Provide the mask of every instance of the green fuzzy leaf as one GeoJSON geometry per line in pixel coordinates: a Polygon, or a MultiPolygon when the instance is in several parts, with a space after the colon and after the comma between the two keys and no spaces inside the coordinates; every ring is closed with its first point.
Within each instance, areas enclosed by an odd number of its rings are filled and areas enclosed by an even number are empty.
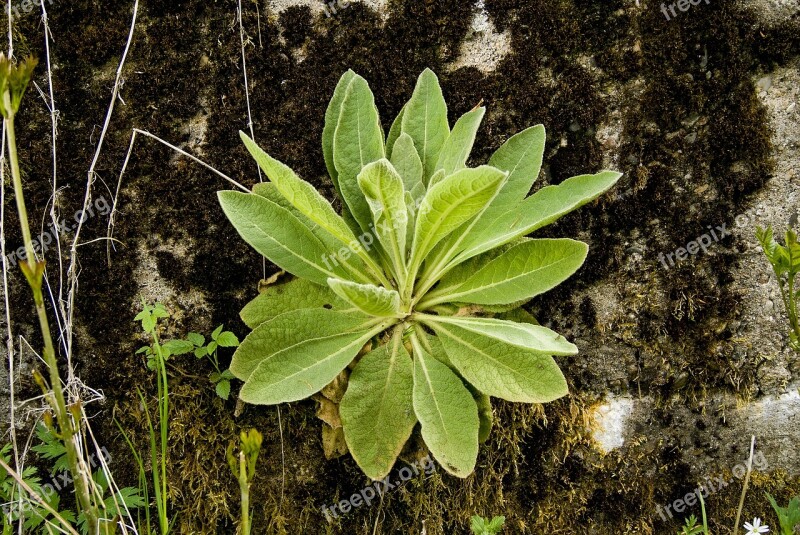
{"type": "Polygon", "coordinates": [[[275,185],[271,182],[263,182],[254,185],[252,189],[253,194],[261,196],[287,210],[293,215],[315,236],[321,241],[328,250],[335,250],[341,246],[341,241],[337,239],[299,211],[280,193],[275,185]]]}
{"type": "Polygon", "coordinates": [[[366,164],[385,157],[383,134],[372,93],[366,81],[356,74],[346,91],[333,141],[333,156],[336,169],[339,175],[339,186],[344,200],[350,212],[363,230],[367,229],[371,221],[369,208],[357,184],[356,178],[366,164]]]}
{"type": "Polygon", "coordinates": [[[340,297],[369,315],[381,317],[397,316],[400,310],[400,297],[397,291],[373,285],[360,284],[349,281],[330,278],[328,282],[329,287],[340,297]]]}
{"type": "Polygon", "coordinates": [[[391,158],[391,162],[394,167],[403,180],[405,190],[414,194],[414,200],[421,198],[425,191],[425,187],[422,179],[423,175],[423,166],[415,147],[412,138],[407,134],[402,134],[397,139],[394,145],[391,158]]]}
{"type": "Polygon", "coordinates": [[[356,75],[352,70],[348,70],[341,77],[335,88],[333,96],[326,111],[325,118],[325,122],[322,135],[322,144],[324,160],[330,177],[336,190],[340,197],[342,197],[339,185],[338,174],[334,162],[333,152],[334,142],[334,136],[339,119],[342,104],[348,87],[356,75]]]}
{"type": "Polygon", "coordinates": [[[507,206],[503,214],[494,219],[491,225],[478,227],[462,242],[462,251],[453,263],[460,263],[467,259],[507,243],[552,223],[564,215],[580,207],[601,195],[613,186],[622,175],[612,171],[604,171],[594,175],[583,175],[570,178],[558,185],[544,187],[520,203],[507,206]]]}
{"type": "Polygon", "coordinates": [[[517,218],[507,221],[512,214],[517,214],[517,205],[527,194],[540,171],[545,143],[545,130],[541,124],[527,129],[511,137],[494,153],[489,162],[491,166],[509,173],[509,177],[489,205],[473,219],[464,224],[461,229],[455,232],[434,251],[432,265],[437,266],[443,261],[448,262],[460,251],[464,249],[464,244],[472,243],[471,238],[480,233],[480,229],[486,227],[495,228],[499,225],[513,225],[517,218]]]}
{"type": "Polygon", "coordinates": [[[375,480],[383,479],[391,470],[398,456],[409,437],[417,420],[413,410],[413,365],[399,335],[390,342],[364,355],[355,367],[349,379],[347,389],[339,408],[346,442],[353,457],[368,477],[375,480]]]}
{"type": "Polygon", "coordinates": [[[390,325],[386,323],[367,331],[340,334],[325,338],[307,339],[302,343],[273,355],[262,361],[249,377],[240,391],[240,399],[246,403],[271,405],[304,399],[319,391],[333,380],[352,360],[370,338],[390,325]]]}
{"type": "Polygon", "coordinates": [[[245,324],[252,329],[264,322],[286,312],[308,308],[330,308],[339,309],[348,307],[348,303],[340,299],[328,286],[322,287],[307,280],[297,278],[285,283],[275,284],[269,286],[241,310],[240,317],[245,324]]]}
{"type": "Polygon", "coordinates": [[[336,238],[344,245],[356,241],[356,237],[346,223],[336,212],[331,205],[312,185],[301,179],[287,166],[271,157],[259,147],[244,133],[240,131],[240,136],[246,147],[250,153],[281,194],[301,213],[336,238]]]}
{"type": "Polygon", "coordinates": [[[428,190],[434,186],[443,180],[446,176],[444,169],[439,169],[433,173],[428,182],[428,190]]]}
{"type": "Polygon", "coordinates": [[[489,165],[509,173],[509,178],[492,204],[499,206],[522,201],[528,194],[541,169],[546,137],[544,125],[537,125],[519,132],[507,140],[490,158],[489,165]]]}
{"type": "Polygon", "coordinates": [[[321,309],[299,309],[282,314],[262,323],[245,338],[234,353],[229,370],[240,380],[246,380],[262,361],[273,358],[282,358],[283,353],[289,352],[304,342],[310,340],[325,340],[341,334],[356,331],[362,331],[372,324],[369,318],[358,312],[344,312],[319,308],[321,309]]]}
{"type": "Polygon", "coordinates": [[[462,169],[444,179],[430,188],[423,199],[417,215],[410,265],[417,267],[437,243],[462,224],[483,209],[496,193],[506,177],[506,173],[487,166],[481,166],[474,169],[462,169]]]}
{"type": "Polygon", "coordinates": [[[447,472],[458,477],[467,477],[474,469],[478,452],[479,418],[476,402],[459,377],[447,366],[431,356],[417,343],[414,348],[414,374],[413,407],[421,426],[421,435],[434,457],[447,472]]]}
{"type": "MultiPolygon", "coordinates": [[[[567,394],[568,390],[566,381],[556,362],[550,355],[524,348],[526,340],[524,335],[518,337],[515,344],[501,335],[492,338],[480,334],[473,329],[462,328],[466,323],[454,321],[437,321],[429,323],[438,336],[450,360],[463,377],[484,394],[515,402],[540,403],[550,402],[567,394]]],[[[511,322],[502,322],[510,324],[505,334],[515,334],[511,322]]]]}
{"type": "MultiPolygon", "coordinates": [[[[435,170],[444,170],[445,177],[465,167],[474,143],[477,132],[486,111],[485,107],[477,107],[464,115],[456,122],[449,136],[443,145],[439,155],[435,170]]],[[[495,165],[490,160],[489,164],[502,170],[508,170],[495,165]]]]}
{"type": "Polygon", "coordinates": [[[467,330],[477,335],[489,338],[524,349],[551,355],[565,356],[578,354],[578,350],[576,346],[554,331],[542,326],[503,320],[492,318],[456,316],[449,317],[438,316],[420,315],[420,320],[436,328],[441,328],[441,325],[453,326],[463,330],[467,330]]]}
{"type": "Polygon", "coordinates": [[[505,251],[476,270],[472,263],[462,264],[465,268],[458,266],[446,276],[442,280],[437,288],[427,296],[421,306],[426,302],[433,303],[453,302],[492,305],[515,303],[528,300],[555,287],[575,273],[585,260],[589,247],[581,242],[569,239],[527,239],[505,251]]]}
{"type": "Polygon", "coordinates": [[[385,147],[386,157],[392,159],[394,155],[394,147],[401,134],[402,119],[407,106],[407,104],[405,104],[393,122],[387,135],[385,147]]]}
{"type": "Polygon", "coordinates": [[[409,135],[412,139],[422,162],[424,171],[423,180],[425,184],[435,170],[440,152],[450,133],[447,115],[447,107],[436,75],[430,69],[426,69],[419,77],[411,99],[407,104],[401,122],[401,132],[409,135]]]}
{"type": "Polygon", "coordinates": [[[389,161],[384,159],[366,165],[358,177],[358,184],[366,199],[371,211],[375,231],[381,244],[392,260],[395,276],[404,271],[405,267],[408,212],[405,201],[404,186],[400,176],[389,161]]]}
{"type": "Polygon", "coordinates": [[[219,191],[218,196],[224,212],[242,238],[258,252],[283,269],[299,277],[306,278],[325,286],[328,277],[347,277],[340,266],[326,267],[322,259],[329,252],[317,237],[293,215],[289,211],[258,195],[242,193],[234,191],[219,191]]]}

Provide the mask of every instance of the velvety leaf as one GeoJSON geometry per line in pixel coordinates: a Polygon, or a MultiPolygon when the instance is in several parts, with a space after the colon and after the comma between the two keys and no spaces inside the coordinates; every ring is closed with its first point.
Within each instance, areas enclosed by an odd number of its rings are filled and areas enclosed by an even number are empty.
{"type": "Polygon", "coordinates": [[[612,171],[604,171],[597,174],[572,177],[559,184],[544,187],[517,205],[510,205],[491,224],[478,227],[462,242],[462,252],[457,255],[456,262],[460,262],[526,235],[557,220],[564,215],[580,207],[601,195],[613,186],[622,175],[612,171]]]}
{"type": "Polygon", "coordinates": [[[314,340],[325,340],[346,333],[356,331],[361,332],[375,322],[360,312],[346,312],[317,308],[312,309],[299,309],[284,313],[260,324],[243,340],[233,355],[230,370],[239,380],[246,380],[260,363],[271,358],[281,359],[282,355],[307,341],[314,340]]]}
{"type": "Polygon", "coordinates": [[[250,375],[240,392],[240,397],[245,403],[270,405],[301,400],[306,398],[319,391],[334,379],[352,360],[370,338],[388,327],[387,323],[370,330],[339,334],[324,338],[307,338],[304,342],[275,354],[262,361],[250,375]]]}
{"type": "Polygon", "coordinates": [[[336,238],[344,245],[356,242],[356,237],[346,223],[336,212],[331,205],[312,185],[301,179],[287,166],[271,157],[253,142],[247,135],[240,131],[240,136],[246,147],[260,167],[282,195],[301,213],[336,238]]]}
{"type": "Polygon", "coordinates": [[[472,329],[462,328],[462,323],[439,321],[429,323],[439,338],[450,360],[467,381],[484,394],[514,402],[543,403],[551,401],[568,394],[567,383],[557,364],[550,355],[525,349],[520,344],[512,344],[498,336],[493,338],[481,334],[472,329]]]}
{"type": "Polygon", "coordinates": [[[589,247],[581,242],[569,239],[526,239],[491,260],[476,271],[470,262],[463,270],[458,266],[442,279],[438,287],[425,298],[422,304],[450,302],[495,305],[521,302],[552,289],[575,273],[585,260],[589,247]]]}
{"type": "Polygon", "coordinates": [[[520,323],[492,318],[457,316],[448,317],[424,315],[420,316],[421,320],[437,329],[444,325],[450,326],[473,333],[480,336],[494,339],[508,345],[513,345],[523,349],[545,354],[564,356],[577,354],[578,350],[576,346],[554,331],[542,326],[524,323],[520,323]]]}
{"type": "Polygon", "coordinates": [[[416,199],[421,197],[420,192],[423,196],[426,189],[422,180],[423,174],[423,168],[422,163],[416,150],[412,138],[407,134],[403,134],[398,137],[393,149],[391,158],[391,162],[403,180],[405,190],[414,194],[416,199]]]}
{"type": "Polygon", "coordinates": [[[398,314],[400,307],[400,296],[396,290],[390,290],[380,286],[361,284],[334,278],[329,278],[328,283],[329,287],[340,297],[371,316],[394,316],[398,314]]]}
{"type": "Polygon", "coordinates": [[[546,135],[544,125],[537,125],[526,129],[510,137],[490,158],[489,165],[509,173],[509,178],[496,197],[492,204],[502,205],[522,201],[528,194],[539,173],[541,167],[545,145],[546,135]]]}
{"type": "Polygon", "coordinates": [[[436,75],[430,69],[426,69],[419,77],[411,98],[407,104],[401,122],[401,132],[406,133],[412,138],[423,165],[424,172],[423,180],[427,185],[427,180],[434,172],[440,151],[450,133],[447,115],[447,107],[436,75]]]}
{"type": "Polygon", "coordinates": [[[461,380],[449,367],[430,355],[417,343],[414,347],[414,374],[413,407],[421,426],[421,435],[434,457],[447,472],[459,477],[467,477],[473,470],[476,462],[478,450],[479,419],[476,402],[461,380]]]}
{"type": "Polygon", "coordinates": [[[334,162],[333,152],[334,136],[338,122],[341,110],[341,106],[348,87],[356,75],[352,70],[348,70],[341,77],[335,88],[333,96],[326,111],[325,118],[325,122],[322,135],[322,142],[323,154],[326,166],[335,188],[341,199],[341,192],[339,187],[338,174],[334,162]]]}
{"type": "Polygon", "coordinates": [[[342,104],[338,125],[334,134],[333,149],[334,164],[339,175],[339,186],[345,202],[351,213],[362,229],[366,230],[371,221],[369,208],[358,186],[356,178],[366,164],[384,158],[384,141],[382,129],[375,106],[373,95],[366,81],[356,74],[346,91],[342,104]]]}
{"type": "MultiPolygon", "coordinates": [[[[489,165],[509,173],[508,179],[488,206],[472,220],[465,223],[459,231],[453,233],[439,245],[432,255],[431,267],[438,267],[452,259],[456,253],[464,249],[463,243],[471,243],[470,239],[475,233],[474,229],[482,229],[486,227],[494,227],[499,218],[505,225],[510,212],[517,213],[517,203],[525,198],[540,170],[545,143],[545,130],[541,124],[518,133],[507,140],[491,157],[489,165]]],[[[455,126],[451,138],[456,134],[455,126]]]]}
{"type": "MultiPolygon", "coordinates": [[[[253,193],[263,197],[288,210],[293,215],[315,236],[322,242],[328,252],[322,259],[326,267],[338,266],[339,262],[343,265],[342,269],[346,269],[346,265],[352,267],[348,272],[354,278],[362,282],[373,282],[367,274],[367,269],[362,261],[356,255],[363,244],[352,242],[343,247],[342,242],[298,210],[281,194],[273,182],[263,182],[253,186],[253,193]],[[346,257],[341,253],[346,250],[346,257]]],[[[353,220],[347,226],[358,227],[353,220]]]]}
{"type": "Polygon", "coordinates": [[[439,169],[433,173],[433,175],[429,178],[427,188],[430,189],[445,178],[446,176],[444,169],[439,169]]]}
{"type": "Polygon", "coordinates": [[[295,275],[325,285],[329,277],[347,277],[343,269],[336,266],[326,267],[322,260],[328,251],[321,242],[306,226],[287,210],[258,195],[242,193],[235,191],[219,191],[218,196],[224,212],[242,238],[258,252],[283,269],[295,275]]]}
{"type": "Polygon", "coordinates": [[[416,421],[412,403],[413,381],[413,365],[399,335],[390,342],[364,355],[355,367],[350,377],[347,389],[340,406],[340,414],[348,447],[353,457],[367,476],[375,480],[382,479],[389,473],[403,447],[410,436],[416,421]]]}
{"type": "Polygon", "coordinates": [[[439,241],[476,214],[491,200],[505,179],[505,172],[486,166],[481,166],[474,169],[463,169],[444,179],[429,189],[422,201],[417,216],[410,266],[418,265],[439,241]]]}
{"type": "MultiPolygon", "coordinates": [[[[464,168],[473,146],[477,131],[485,114],[485,107],[477,107],[458,119],[441,149],[435,169],[443,169],[446,177],[460,169],[464,168]]],[[[504,171],[508,170],[495,165],[490,160],[490,165],[497,167],[504,171]]]]}
{"type": "Polygon", "coordinates": [[[304,279],[297,278],[288,282],[269,286],[241,310],[240,317],[245,324],[252,329],[274,317],[289,311],[308,308],[348,308],[349,304],[338,297],[327,285],[323,287],[304,279]]]}
{"type": "Polygon", "coordinates": [[[402,179],[389,161],[384,158],[366,165],[358,176],[358,184],[370,208],[375,231],[381,244],[392,260],[395,268],[395,275],[399,274],[397,270],[405,270],[408,212],[405,201],[405,192],[402,179]]]}
{"type": "Polygon", "coordinates": [[[387,158],[392,159],[394,154],[394,147],[401,134],[402,119],[407,105],[405,104],[393,122],[387,135],[385,150],[387,158]]]}

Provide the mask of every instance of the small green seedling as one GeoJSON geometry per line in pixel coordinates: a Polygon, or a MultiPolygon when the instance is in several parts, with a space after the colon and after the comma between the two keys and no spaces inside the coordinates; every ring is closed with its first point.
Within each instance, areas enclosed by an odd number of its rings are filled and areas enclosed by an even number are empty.
{"type": "MultiPolygon", "coordinates": [[[[136,354],[144,354],[147,358],[147,367],[156,372],[157,398],[158,406],[154,425],[143,393],[137,389],[137,393],[145,409],[145,413],[150,439],[149,444],[150,468],[159,527],[161,535],[169,535],[172,523],[167,512],[169,499],[167,473],[169,434],[169,385],[166,364],[170,352],[165,349],[160,337],[159,320],[169,318],[169,313],[161,303],[150,305],[143,301],[141,312],[135,316],[135,320],[141,322],[142,329],[151,340],[151,344],[138,350],[136,354]]],[[[126,437],[140,468],[140,478],[144,471],[144,464],[141,456],[126,437]]],[[[151,533],[149,509],[145,509],[147,533],[151,533]]],[[[143,479],[139,483],[144,493],[149,496],[143,479]]]]}
{"type": "Polygon", "coordinates": [[[771,265],[776,276],[785,308],[789,318],[790,328],[789,335],[790,345],[795,351],[800,351],[800,325],[798,321],[797,303],[800,297],[800,291],[795,287],[797,273],[800,273],[800,245],[797,240],[797,235],[793,230],[788,230],[785,235],[785,246],[780,245],[774,240],[772,228],[763,229],[759,227],[756,234],[765,254],[771,265]]]}
{"type": "Polygon", "coordinates": [[[800,525],[800,495],[791,499],[787,507],[784,508],[779,506],[773,496],[768,493],[766,495],[776,514],[779,520],[779,524],[781,528],[781,535],[794,535],[796,526],[800,525]]]}
{"type": "Polygon", "coordinates": [[[489,520],[478,515],[471,517],[471,531],[476,535],[495,535],[501,532],[503,526],[505,521],[505,516],[496,516],[489,520]]]}
{"type": "Polygon", "coordinates": [[[446,105],[435,73],[426,69],[420,76],[411,97],[385,137],[369,84],[354,72],[348,70],[339,81],[326,114],[322,140],[324,160],[343,207],[342,215],[311,185],[262,150],[242,132],[242,142],[271,181],[254,186],[252,193],[220,191],[219,199],[225,214],[245,241],[273,263],[298,278],[288,283],[270,286],[242,311],[242,319],[253,329],[235,353],[229,370],[244,383],[239,396],[246,403],[268,405],[307,399],[352,367],[340,408],[344,438],[354,459],[372,480],[386,477],[418,422],[424,442],[446,472],[465,478],[474,470],[480,442],[487,439],[491,426],[490,396],[516,402],[547,403],[568,394],[567,382],[553,356],[576,355],[577,347],[547,327],[496,317],[555,287],[577,271],[587,257],[588,245],[571,239],[531,239],[526,236],[601,195],[616,183],[621,173],[610,171],[574,177],[528,194],[541,169],[545,141],[542,124],[514,134],[490,157],[488,165],[466,166],[485,108],[476,106],[450,127],[446,105]]]}
{"type": "Polygon", "coordinates": [[[227,369],[221,371],[217,354],[219,347],[229,347],[234,348],[239,346],[239,341],[236,335],[229,331],[223,331],[223,326],[219,325],[211,334],[211,340],[206,346],[204,336],[198,333],[191,332],[187,336],[187,341],[192,344],[192,351],[197,358],[207,357],[214,367],[215,371],[211,373],[210,380],[215,386],[215,391],[220,398],[227,400],[229,397],[231,386],[230,382],[235,376],[227,369]]]}
{"type": "MultiPolygon", "coordinates": [[[[215,390],[218,396],[226,401],[229,397],[231,386],[230,382],[235,376],[227,369],[221,371],[218,356],[218,348],[223,347],[238,347],[239,341],[236,335],[229,331],[223,331],[223,326],[219,325],[211,334],[211,341],[206,345],[206,339],[202,334],[191,332],[183,339],[174,339],[163,343],[161,348],[165,361],[174,356],[192,353],[199,359],[207,357],[216,370],[209,376],[211,383],[215,385],[215,390]]],[[[146,332],[152,322],[170,316],[162,304],[156,303],[151,310],[145,309],[135,318],[142,321],[143,328],[146,332]]],[[[152,370],[156,370],[156,358],[153,345],[148,345],[139,349],[136,354],[144,354],[147,359],[147,367],[152,370]]]]}
{"type": "Polygon", "coordinates": [[[240,523],[242,535],[250,535],[252,524],[249,505],[249,491],[256,472],[256,464],[261,448],[263,437],[256,429],[240,432],[239,451],[235,453],[235,445],[232,441],[227,448],[227,458],[230,469],[239,482],[241,499],[241,518],[240,523]]]}
{"type": "Polygon", "coordinates": [[[698,535],[706,533],[705,527],[702,525],[698,525],[698,520],[695,515],[691,515],[691,516],[685,519],[685,524],[677,535],[698,535]]]}

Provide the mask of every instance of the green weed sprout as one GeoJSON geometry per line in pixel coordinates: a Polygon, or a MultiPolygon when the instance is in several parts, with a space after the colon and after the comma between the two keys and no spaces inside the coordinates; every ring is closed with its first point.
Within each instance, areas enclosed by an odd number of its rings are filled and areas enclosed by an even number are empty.
{"type": "Polygon", "coordinates": [[[239,482],[241,501],[241,519],[240,523],[242,535],[250,535],[252,524],[249,503],[249,491],[256,472],[256,463],[259,455],[263,437],[257,430],[251,429],[247,431],[242,431],[240,435],[239,452],[234,454],[235,446],[232,441],[227,448],[227,458],[230,469],[239,482]]]}
{"type": "Polygon", "coordinates": [[[476,535],[495,535],[500,533],[505,522],[505,516],[495,516],[490,520],[476,515],[471,518],[471,531],[476,535]]]}
{"type": "Polygon", "coordinates": [[[298,278],[288,283],[269,287],[242,310],[242,318],[252,330],[234,354],[230,371],[245,383],[238,396],[246,403],[268,405],[307,399],[353,366],[340,408],[345,440],[354,459],[372,480],[386,477],[418,421],[427,447],[447,472],[464,478],[474,470],[480,442],[487,437],[491,424],[490,396],[516,402],[545,403],[568,394],[567,382],[553,357],[577,354],[578,347],[544,326],[488,316],[513,309],[564,281],[583,264],[589,247],[571,239],[530,239],[525,236],[592,200],[611,188],[622,175],[613,171],[577,176],[528,194],[540,171],[545,143],[544,126],[527,128],[508,139],[484,165],[468,168],[466,164],[485,109],[477,106],[451,126],[438,80],[432,70],[423,71],[410,98],[385,137],[370,88],[363,78],[348,70],[339,81],[326,114],[322,140],[324,160],[343,207],[341,216],[316,189],[241,133],[244,144],[271,182],[256,185],[251,193],[219,191],[223,211],[244,240],[273,263],[298,278]]]}
{"type": "Polygon", "coordinates": [[[681,530],[677,535],[709,535],[708,520],[702,493],[697,494],[700,502],[702,517],[702,525],[698,525],[698,520],[694,514],[685,519],[685,523],[681,530]]]}
{"type": "Polygon", "coordinates": [[[790,328],[789,334],[790,346],[796,351],[800,351],[800,325],[798,321],[797,301],[800,296],[800,291],[795,287],[796,277],[800,270],[800,245],[797,240],[797,235],[793,230],[788,230],[785,235],[785,247],[774,241],[772,227],[764,229],[758,227],[756,234],[766,256],[772,267],[779,285],[782,299],[789,318],[790,328]]]}
{"type": "MultiPolygon", "coordinates": [[[[170,532],[171,524],[168,515],[167,466],[169,415],[169,389],[166,362],[168,355],[161,344],[158,321],[169,317],[169,313],[161,303],[150,305],[143,303],[143,309],[135,316],[135,320],[141,322],[142,329],[152,340],[151,344],[140,349],[137,353],[143,353],[147,356],[148,367],[156,371],[157,381],[157,399],[158,405],[157,416],[158,434],[153,424],[143,393],[136,389],[145,411],[149,434],[151,473],[160,531],[160,535],[166,535],[170,532]]],[[[140,474],[143,469],[141,457],[133,450],[140,465],[140,474]]],[[[149,513],[147,513],[147,531],[150,532],[149,513]]]]}
{"type": "Polygon", "coordinates": [[[766,495],[778,518],[781,529],[781,535],[793,535],[796,526],[800,525],[800,495],[791,499],[787,507],[784,508],[779,506],[773,496],[768,493],[766,495]]]}
{"type": "MultiPolygon", "coordinates": [[[[227,400],[229,396],[231,387],[230,382],[234,377],[230,370],[221,370],[218,357],[218,348],[223,347],[238,347],[239,341],[235,334],[229,331],[223,331],[223,326],[219,325],[211,334],[211,339],[206,345],[206,339],[202,334],[191,332],[183,339],[175,339],[164,342],[161,346],[162,356],[166,360],[175,355],[181,355],[192,353],[198,358],[208,358],[215,370],[209,377],[211,383],[215,385],[215,391],[220,398],[227,400]]],[[[152,346],[143,346],[136,353],[143,353],[147,358],[147,367],[152,370],[157,370],[155,353],[152,346]]]]}

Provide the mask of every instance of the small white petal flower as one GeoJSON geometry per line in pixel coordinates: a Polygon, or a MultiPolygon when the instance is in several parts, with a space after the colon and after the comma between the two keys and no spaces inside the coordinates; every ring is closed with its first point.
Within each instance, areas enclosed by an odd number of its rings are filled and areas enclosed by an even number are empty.
{"type": "Polygon", "coordinates": [[[753,523],[745,522],[743,527],[748,530],[745,535],[758,535],[768,533],[769,529],[768,525],[764,525],[762,526],[760,518],[757,517],[753,519],[753,523]]]}

